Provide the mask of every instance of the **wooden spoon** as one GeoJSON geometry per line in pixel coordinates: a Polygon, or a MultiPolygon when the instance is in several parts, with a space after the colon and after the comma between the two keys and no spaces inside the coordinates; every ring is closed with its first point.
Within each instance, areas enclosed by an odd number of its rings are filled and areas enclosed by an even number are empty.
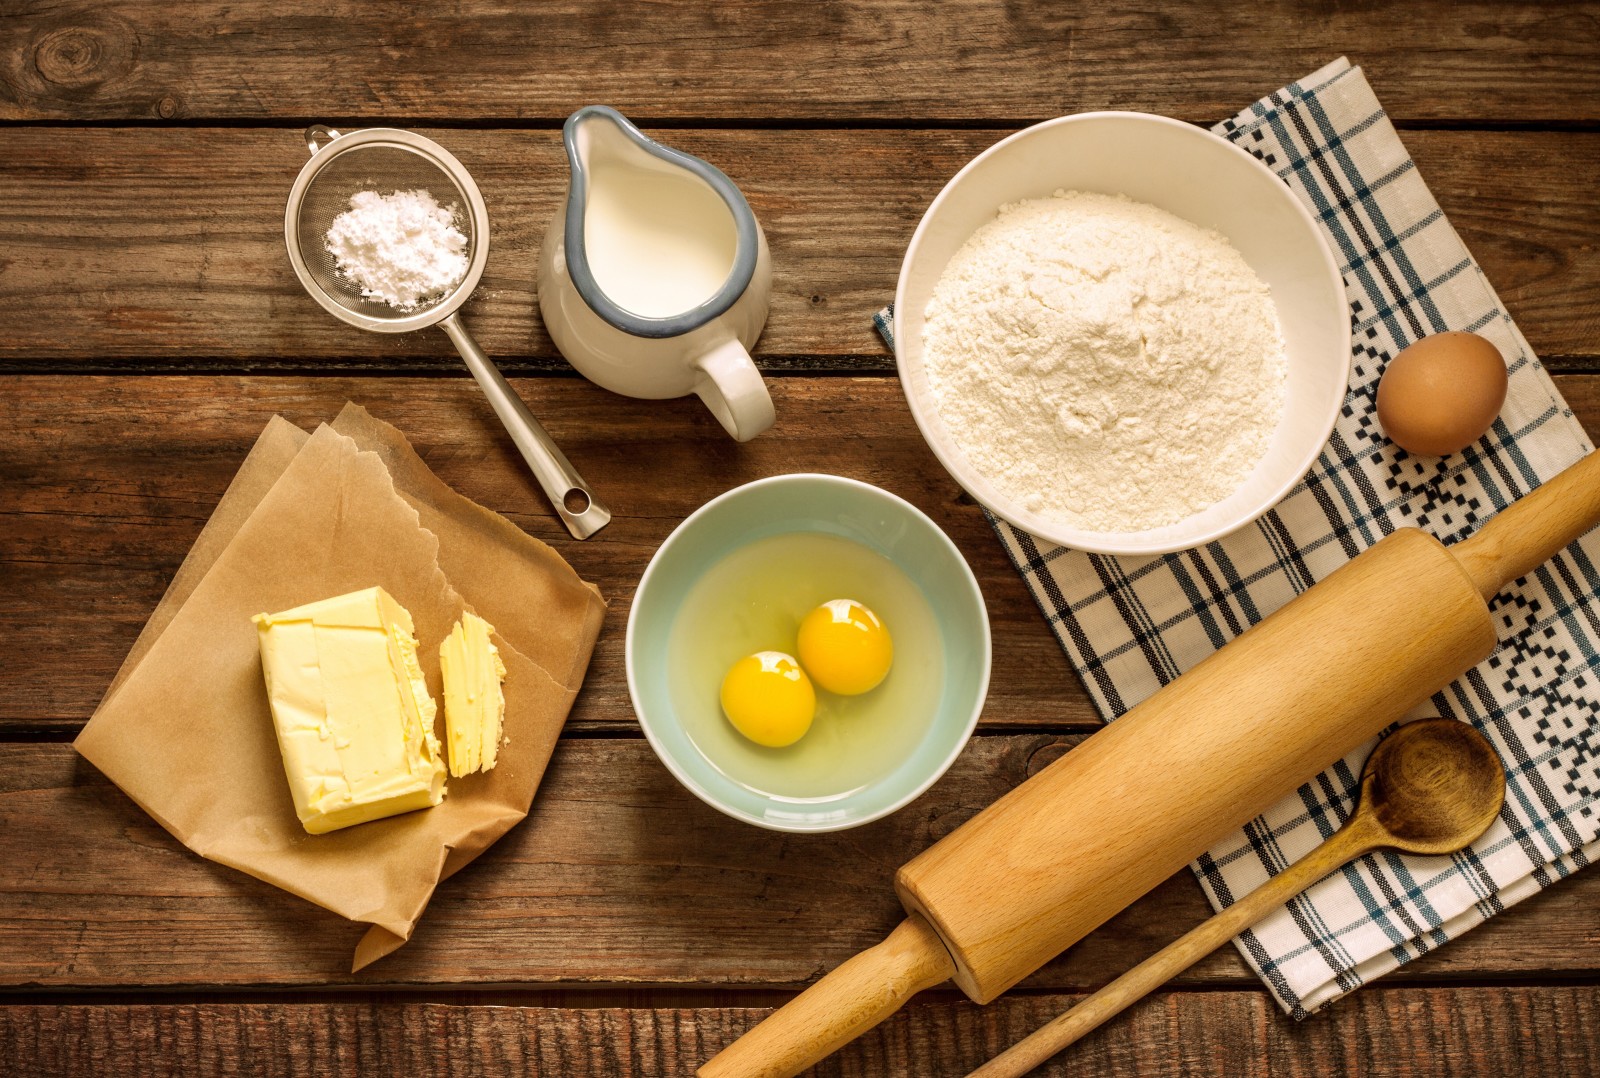
{"type": "Polygon", "coordinates": [[[1462,849],[1483,834],[1496,819],[1504,802],[1505,774],[1496,753],[1484,737],[1463,722],[1431,718],[1405,725],[1379,743],[1366,762],[1356,811],[1339,831],[1282,873],[974,1071],[967,1078],[1013,1078],[1023,1075],[1199,960],[1274,909],[1347,862],[1376,849],[1391,848],[1412,854],[1443,855],[1462,849]]]}

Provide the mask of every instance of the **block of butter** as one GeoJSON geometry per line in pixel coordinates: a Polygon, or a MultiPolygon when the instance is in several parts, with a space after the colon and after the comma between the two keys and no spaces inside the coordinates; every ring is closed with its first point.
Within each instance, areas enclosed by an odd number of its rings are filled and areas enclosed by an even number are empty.
{"type": "Polygon", "coordinates": [[[501,685],[506,669],[490,636],[494,627],[473,613],[465,613],[439,648],[444,690],[449,770],[452,776],[460,777],[481,770],[486,772],[495,767],[501,738],[505,703],[501,685]]]}
{"type": "Polygon", "coordinates": [[[445,769],[433,728],[437,707],[426,687],[409,612],[378,586],[272,614],[255,615],[264,674],[280,750],[297,814],[306,831],[314,835],[440,803],[444,795],[445,769]]]}

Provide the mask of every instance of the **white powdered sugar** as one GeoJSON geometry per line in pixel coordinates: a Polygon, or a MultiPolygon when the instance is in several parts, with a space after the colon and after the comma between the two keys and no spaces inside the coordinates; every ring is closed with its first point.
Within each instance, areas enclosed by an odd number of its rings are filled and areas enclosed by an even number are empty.
{"type": "Polygon", "coordinates": [[[409,310],[448,291],[464,278],[468,268],[467,237],[455,224],[455,208],[441,207],[427,190],[409,190],[384,195],[366,190],[351,196],[350,209],[336,216],[325,237],[325,248],[335,258],[337,272],[361,287],[363,297],[378,299],[398,309],[409,310]]]}
{"type": "Polygon", "coordinates": [[[1286,364],[1281,332],[1268,288],[1225,238],[1150,205],[1119,196],[1059,191],[1055,196],[1011,204],[972,235],[946,266],[926,309],[925,366],[939,415],[963,454],[999,491],[1046,519],[1093,532],[1138,531],[1174,523],[1221,500],[1237,489],[1266,451],[1283,406],[1286,364]]]}

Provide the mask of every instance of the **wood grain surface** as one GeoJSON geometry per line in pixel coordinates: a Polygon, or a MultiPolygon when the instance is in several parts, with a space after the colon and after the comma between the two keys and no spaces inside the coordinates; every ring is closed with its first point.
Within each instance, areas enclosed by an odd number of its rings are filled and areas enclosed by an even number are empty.
{"type": "MultiPolygon", "coordinates": [[[[1078,737],[1017,734],[978,736],[939,783],[912,805],[883,820],[847,832],[805,836],[765,832],[730,820],[685,792],[639,738],[566,739],[559,745],[529,818],[437,891],[410,944],[356,975],[347,970],[361,927],[185,849],[65,744],[0,744],[0,940],[0,984],[18,990],[114,990],[123,984],[166,989],[339,986],[461,988],[529,984],[602,987],[751,988],[803,986],[888,933],[904,916],[891,888],[894,870],[1075,744],[1078,737]]],[[[1385,983],[1468,979],[1510,981],[1600,977],[1600,875],[1583,872],[1385,978],[1385,983]]],[[[1024,982],[1024,987],[1077,990],[1101,985],[1193,927],[1210,913],[1198,887],[1185,870],[1024,982]]],[[[1199,963],[1175,982],[1192,986],[1256,986],[1254,976],[1230,946],[1199,963]]]]}
{"type": "Polygon", "coordinates": [[[1384,99],[1394,115],[1413,120],[1571,121],[1600,119],[1600,14],[1593,3],[1548,2],[1527,6],[1443,0],[1399,4],[1267,1],[1247,5],[1183,2],[1129,7],[1099,0],[1078,4],[842,0],[821,5],[749,0],[713,4],[556,2],[525,12],[516,4],[444,11],[435,16],[348,0],[235,0],[155,5],[134,0],[21,1],[12,5],[7,30],[14,43],[0,53],[0,118],[136,120],[384,115],[399,118],[555,120],[598,100],[648,119],[809,120],[893,125],[905,119],[1027,119],[1097,108],[1129,108],[1215,121],[1349,50],[1385,86],[1384,99]]]}
{"type": "MultiPolygon", "coordinates": [[[[1600,430],[1600,2],[1200,0],[1157,4],[881,0],[375,5],[339,0],[13,0],[0,6],[0,370],[0,941],[0,1076],[284,1075],[634,1076],[684,1074],[826,970],[882,937],[902,916],[890,885],[894,869],[1098,727],[1093,708],[978,508],[949,480],[917,434],[869,315],[891,297],[907,240],[938,189],[972,155],[1027,123],[1083,109],[1129,108],[1210,124],[1344,53],[1364,68],[1432,190],[1590,433],[1600,430]],[[359,927],[184,849],[69,746],[269,415],[315,425],[352,398],[397,424],[446,482],[552,543],[611,599],[595,661],[530,819],[439,890],[411,943],[360,975],[346,973],[359,927]],[[739,482],[802,467],[858,477],[907,497],[950,533],[982,582],[995,632],[994,680],[980,733],[947,776],[900,814],[841,835],[783,836],[735,824],[684,792],[640,738],[623,683],[623,626],[637,577],[660,541],[692,507],[739,482]],[[571,376],[535,314],[534,257],[567,183],[558,127],[579,105],[614,104],[663,141],[717,163],[746,191],[773,247],[773,313],[756,351],[779,406],[774,431],[736,447],[696,402],[628,402],[571,376]],[[463,317],[618,516],[594,541],[569,541],[441,333],[371,336],[336,322],[303,293],[283,255],[284,198],[305,157],[302,127],[413,126],[455,151],[483,187],[494,229],[488,272],[463,317]]],[[[1581,872],[1297,1026],[1284,1017],[1234,950],[1226,947],[1043,1070],[1044,1075],[1589,1075],[1600,1069],[1600,874],[1581,872]]],[[[937,990],[817,1068],[817,1075],[882,1078],[960,1074],[1202,920],[1210,907],[1183,871],[987,1009],[937,990]]]]}
{"type": "MultiPolygon", "coordinates": [[[[482,1074],[591,1078],[622,1074],[683,1075],[764,1015],[764,1009],[733,1005],[667,1008],[494,1006],[394,1002],[260,1003],[211,1002],[172,1004],[68,1004],[0,1009],[0,1041],[39,1065],[43,1074],[145,1074],[152,1059],[184,1059],[187,1074],[256,1075],[262,1078],[350,1078],[378,1074],[474,1078],[482,1074]]],[[[1283,1078],[1421,1078],[1432,1075],[1558,1075],[1580,1078],[1600,1074],[1600,1059],[1592,1051],[1592,1030],[1600,1018],[1600,987],[1548,986],[1496,990],[1368,988],[1330,1012],[1295,1026],[1259,992],[1164,993],[1145,1000],[1122,1019],[1036,1072],[1042,1078],[1088,1078],[1135,1074],[1145,1078],[1224,1078],[1269,1074],[1283,1078]]],[[[901,1074],[938,1078],[959,1076],[1074,1000],[1070,995],[1013,995],[982,1008],[956,997],[923,997],[813,1070],[814,1078],[877,1078],[901,1074]]]]}
{"type": "MultiPolygon", "coordinates": [[[[51,317],[14,319],[0,338],[0,371],[76,369],[459,372],[460,362],[438,329],[399,335],[367,333],[335,320],[306,295],[287,262],[283,236],[284,201],[307,153],[298,128],[38,128],[10,130],[0,162],[0,303],[15,310],[48,310],[51,317]]],[[[946,180],[973,156],[1013,128],[950,131],[771,130],[760,133],[695,129],[659,132],[669,143],[722,166],[745,191],[770,240],[774,269],[772,312],[756,353],[768,369],[887,370],[893,365],[869,318],[894,295],[901,259],[916,223],[946,180]]],[[[1541,356],[1599,356],[1600,224],[1592,193],[1600,187],[1600,133],[1417,131],[1404,136],[1432,190],[1541,356]]],[[[509,370],[571,370],[556,354],[536,313],[535,262],[546,224],[563,203],[568,169],[555,131],[424,129],[464,161],[484,193],[493,227],[487,271],[463,316],[481,345],[509,370]]]]}
{"type": "Polygon", "coordinates": [[[401,427],[444,481],[560,548],[580,574],[598,584],[610,604],[588,680],[572,718],[575,725],[634,723],[623,676],[623,632],[633,588],[655,548],[691,509],[741,481],[797,470],[826,471],[880,484],[929,513],[955,540],[982,581],[998,646],[986,719],[995,724],[1082,724],[1096,720],[1061,651],[976,505],[963,495],[922,442],[894,379],[782,379],[772,385],[779,418],[773,430],[744,446],[731,442],[698,400],[644,402],[620,398],[575,378],[519,380],[517,389],[616,515],[610,527],[582,545],[570,542],[476,385],[468,379],[91,378],[13,377],[0,383],[0,483],[11,495],[0,502],[0,587],[11,598],[0,606],[0,630],[21,641],[16,661],[0,664],[0,729],[73,728],[87,717],[266,420],[277,412],[307,428],[334,416],[348,398],[401,427]]]}
{"type": "MultiPolygon", "coordinates": [[[[586,686],[571,716],[574,730],[634,726],[623,675],[623,632],[633,588],[656,547],[689,510],[741,481],[798,470],[831,472],[882,485],[927,512],[955,541],[983,586],[995,643],[993,673],[984,726],[1089,729],[1100,720],[979,508],[950,479],[921,439],[894,378],[783,378],[771,383],[779,418],[772,431],[741,447],[728,440],[696,400],[645,402],[617,397],[578,379],[518,379],[517,389],[617,514],[611,526],[581,545],[570,543],[475,384],[468,379],[74,376],[0,377],[0,570],[0,636],[16,641],[0,669],[0,736],[37,732],[70,733],[87,718],[268,417],[279,413],[309,430],[352,399],[399,426],[445,482],[557,547],[610,603],[586,686]],[[641,460],[667,482],[640,482],[641,460]]],[[[1586,429],[1600,433],[1600,376],[1563,374],[1557,382],[1586,429]]]]}

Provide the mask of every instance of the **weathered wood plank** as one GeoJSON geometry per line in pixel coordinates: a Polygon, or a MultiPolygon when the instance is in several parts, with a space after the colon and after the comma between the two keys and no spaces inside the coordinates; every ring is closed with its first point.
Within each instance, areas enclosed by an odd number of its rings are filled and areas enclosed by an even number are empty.
{"type": "MultiPolygon", "coordinates": [[[[643,402],[619,398],[576,379],[519,379],[518,389],[617,514],[611,526],[584,544],[573,543],[561,530],[475,385],[466,379],[409,379],[37,376],[0,380],[0,637],[12,641],[7,661],[0,664],[0,732],[72,731],[88,716],[267,418],[277,411],[307,427],[332,416],[351,398],[401,427],[444,481],[554,544],[611,602],[588,681],[572,715],[576,729],[633,722],[622,669],[623,631],[633,588],[657,545],[691,509],[732,486],[762,476],[800,470],[832,472],[879,484],[912,501],[950,534],[973,567],[986,596],[995,641],[994,670],[984,723],[1059,728],[1099,721],[1075,675],[978,508],[963,496],[923,443],[893,379],[774,379],[779,421],[772,431],[741,447],[729,441],[697,401],[643,402]]],[[[1593,438],[1600,433],[1600,376],[1560,375],[1556,381],[1593,438]]]]}
{"type": "Polygon", "coordinates": [[[976,505],[964,497],[921,440],[894,380],[781,379],[771,382],[780,419],[773,430],[743,447],[732,442],[698,401],[646,402],[622,399],[575,378],[519,381],[524,397],[616,515],[610,527],[582,545],[567,537],[477,388],[469,379],[6,378],[0,407],[0,636],[15,642],[13,656],[0,666],[0,729],[77,725],[89,714],[266,420],[278,411],[309,429],[353,398],[400,427],[445,481],[554,544],[612,603],[574,722],[633,723],[623,672],[624,628],[633,589],[659,542],[695,507],[736,484],[770,474],[809,470],[832,472],[883,485],[926,511],[956,540],[984,587],[997,647],[987,720],[997,723],[1078,723],[1098,721],[1061,651],[976,505]]]}
{"type": "MultiPolygon", "coordinates": [[[[284,199],[306,151],[293,129],[0,129],[0,302],[13,311],[48,311],[51,317],[14,319],[0,339],[0,368],[57,370],[129,360],[166,369],[310,369],[459,370],[459,363],[442,333],[368,334],[336,321],[305,295],[288,264],[281,232],[284,199]]],[[[770,367],[890,368],[889,358],[870,323],[870,314],[892,297],[903,252],[924,209],[958,167],[1009,131],[671,131],[670,142],[722,165],[746,191],[770,238],[775,272],[772,314],[757,353],[770,367]]],[[[1593,297],[1600,289],[1600,220],[1593,192],[1600,187],[1600,133],[1433,131],[1404,136],[1441,203],[1540,354],[1600,356],[1600,323],[1594,318],[1593,297]]],[[[565,368],[535,312],[535,260],[545,226],[564,198],[567,171],[555,131],[433,130],[474,172],[488,202],[494,229],[488,271],[464,317],[484,348],[516,369],[565,368]]]]}
{"type": "MultiPolygon", "coordinates": [[[[489,986],[511,984],[768,988],[803,985],[884,935],[902,916],[890,885],[897,866],[950,831],[1078,739],[1019,734],[976,737],[947,775],[925,796],[885,820],[843,833],[805,836],[764,832],[721,816],[681,788],[640,739],[567,740],[559,746],[530,818],[437,892],[411,943],[358,975],[345,972],[360,928],[261,882],[191,855],[66,745],[0,745],[0,931],[0,984],[25,989],[114,989],[120,986],[489,986]]],[[[1390,981],[1600,976],[1600,874],[1586,871],[1392,975],[1390,981]]],[[[1193,878],[1182,872],[1024,983],[1031,987],[1075,990],[1104,983],[1203,919],[1208,910],[1193,878]]],[[[1184,985],[1255,985],[1233,948],[1224,948],[1179,979],[1184,985]]]]}
{"type": "MultiPolygon", "coordinates": [[[[0,1050],[6,1063],[35,1078],[122,1074],[248,1075],[285,1078],[420,1074],[489,1078],[685,1075],[767,1012],[751,1007],[604,1008],[338,1003],[204,1003],[0,1007],[0,1050]]],[[[1419,1078],[1426,1075],[1599,1075],[1600,989],[1593,985],[1537,988],[1367,990],[1298,1026],[1280,1014],[1261,992],[1158,993],[1036,1072],[1041,1078],[1275,1075],[1290,1078],[1338,1074],[1354,1078],[1419,1078]]],[[[981,1008],[950,996],[920,1000],[807,1073],[817,1078],[887,1078],[963,1074],[1077,1000],[1069,995],[1017,995],[981,1008]]]]}
{"type": "Polygon", "coordinates": [[[1221,5],[1191,2],[1132,8],[1112,4],[864,2],[797,5],[765,0],[709,5],[552,3],[397,13],[348,0],[169,4],[110,2],[12,5],[0,67],[0,119],[137,119],[349,116],[556,119],[584,104],[604,101],[645,118],[795,118],[876,123],[892,119],[998,120],[1115,106],[1217,120],[1359,45],[1355,60],[1366,64],[1393,115],[1412,120],[1591,120],[1600,115],[1600,15],[1593,3],[1299,4],[1286,0],[1221,5]]]}

